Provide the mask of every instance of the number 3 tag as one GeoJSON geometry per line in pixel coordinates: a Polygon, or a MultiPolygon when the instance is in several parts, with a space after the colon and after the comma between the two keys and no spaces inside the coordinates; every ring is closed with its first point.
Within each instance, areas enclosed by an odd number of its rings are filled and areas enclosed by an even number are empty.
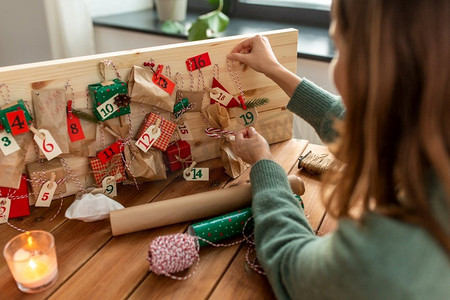
{"type": "Polygon", "coordinates": [[[0,147],[4,155],[6,156],[20,149],[19,145],[17,143],[14,138],[12,134],[8,133],[4,130],[5,131],[0,132],[0,147]]]}
{"type": "Polygon", "coordinates": [[[41,189],[35,205],[37,207],[49,207],[53,198],[54,193],[56,190],[57,186],[56,182],[52,181],[48,181],[43,184],[43,185],[41,189]]]}
{"type": "Polygon", "coordinates": [[[114,197],[117,196],[116,181],[115,176],[107,176],[109,177],[105,177],[102,182],[102,186],[105,190],[104,194],[108,196],[114,197]]]}
{"type": "Polygon", "coordinates": [[[34,134],[34,139],[37,144],[44,154],[47,159],[49,161],[54,158],[61,154],[62,152],[60,148],[57,144],[52,136],[48,130],[44,129],[42,129],[37,130],[37,131],[45,136],[46,137],[42,140],[38,134],[34,134]]]}
{"type": "Polygon", "coordinates": [[[8,221],[10,209],[11,201],[9,198],[0,198],[0,224],[6,223],[8,221]]]}
{"type": "Polygon", "coordinates": [[[209,168],[192,168],[190,171],[190,168],[188,168],[183,171],[183,176],[186,181],[209,181],[209,168]]]}
{"type": "Polygon", "coordinates": [[[137,142],[134,144],[141,150],[146,153],[159,137],[161,134],[161,129],[155,125],[151,125],[141,136],[137,142]],[[156,132],[154,132],[154,129],[156,129],[156,132]]]}

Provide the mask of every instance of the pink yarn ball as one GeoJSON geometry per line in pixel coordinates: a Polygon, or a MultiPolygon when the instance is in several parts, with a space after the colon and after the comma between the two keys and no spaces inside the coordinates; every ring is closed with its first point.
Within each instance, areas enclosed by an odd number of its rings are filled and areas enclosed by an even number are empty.
{"type": "Polygon", "coordinates": [[[197,239],[191,235],[178,233],[180,234],[177,234],[162,236],[155,238],[150,244],[147,261],[148,260],[150,264],[149,270],[158,275],[165,275],[169,276],[170,274],[180,272],[192,266],[199,258],[199,248],[197,239]]]}

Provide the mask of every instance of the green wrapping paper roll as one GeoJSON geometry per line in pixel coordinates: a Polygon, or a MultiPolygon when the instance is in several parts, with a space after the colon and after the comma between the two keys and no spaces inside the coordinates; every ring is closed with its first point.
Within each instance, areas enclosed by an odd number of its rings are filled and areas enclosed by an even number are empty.
{"type": "MultiPolygon", "coordinates": [[[[250,207],[220,216],[191,225],[188,229],[189,235],[197,236],[213,243],[242,234],[242,231],[247,220],[252,217],[252,210],[250,207]]],[[[246,230],[253,230],[253,222],[251,219],[246,226],[246,230]]],[[[200,247],[208,244],[201,239],[199,239],[199,243],[200,247]]]]}
{"type": "MultiPolygon", "coordinates": [[[[251,207],[243,209],[224,215],[223,215],[191,225],[188,229],[188,234],[200,237],[199,242],[200,247],[207,245],[209,244],[203,240],[206,240],[213,243],[242,234],[245,224],[248,219],[252,217],[252,210],[251,207]]],[[[254,226],[253,220],[249,220],[246,226],[246,231],[252,231],[254,226]]],[[[298,195],[294,195],[299,201],[300,206],[304,209],[303,199],[298,195]]]]}

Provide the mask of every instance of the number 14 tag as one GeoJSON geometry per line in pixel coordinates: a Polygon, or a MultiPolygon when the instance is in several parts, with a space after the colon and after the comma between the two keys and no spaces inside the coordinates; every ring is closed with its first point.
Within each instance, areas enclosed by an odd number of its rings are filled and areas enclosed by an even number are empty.
{"type": "Polygon", "coordinates": [[[4,130],[5,131],[0,132],[0,148],[5,156],[6,156],[20,149],[19,145],[17,143],[12,134],[8,133],[4,130]]]}
{"type": "Polygon", "coordinates": [[[186,181],[209,181],[209,168],[191,168],[193,169],[188,168],[187,169],[183,171],[183,176],[186,181]]]}

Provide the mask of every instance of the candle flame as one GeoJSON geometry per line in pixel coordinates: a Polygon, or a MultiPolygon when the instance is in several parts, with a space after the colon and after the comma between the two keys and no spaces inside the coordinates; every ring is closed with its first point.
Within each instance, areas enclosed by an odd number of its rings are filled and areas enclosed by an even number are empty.
{"type": "Polygon", "coordinates": [[[32,237],[30,236],[28,236],[27,241],[29,246],[31,246],[33,242],[32,237]]]}
{"type": "Polygon", "coordinates": [[[30,259],[28,264],[30,268],[34,270],[35,268],[36,270],[37,265],[34,261],[33,259],[30,259]]]}

